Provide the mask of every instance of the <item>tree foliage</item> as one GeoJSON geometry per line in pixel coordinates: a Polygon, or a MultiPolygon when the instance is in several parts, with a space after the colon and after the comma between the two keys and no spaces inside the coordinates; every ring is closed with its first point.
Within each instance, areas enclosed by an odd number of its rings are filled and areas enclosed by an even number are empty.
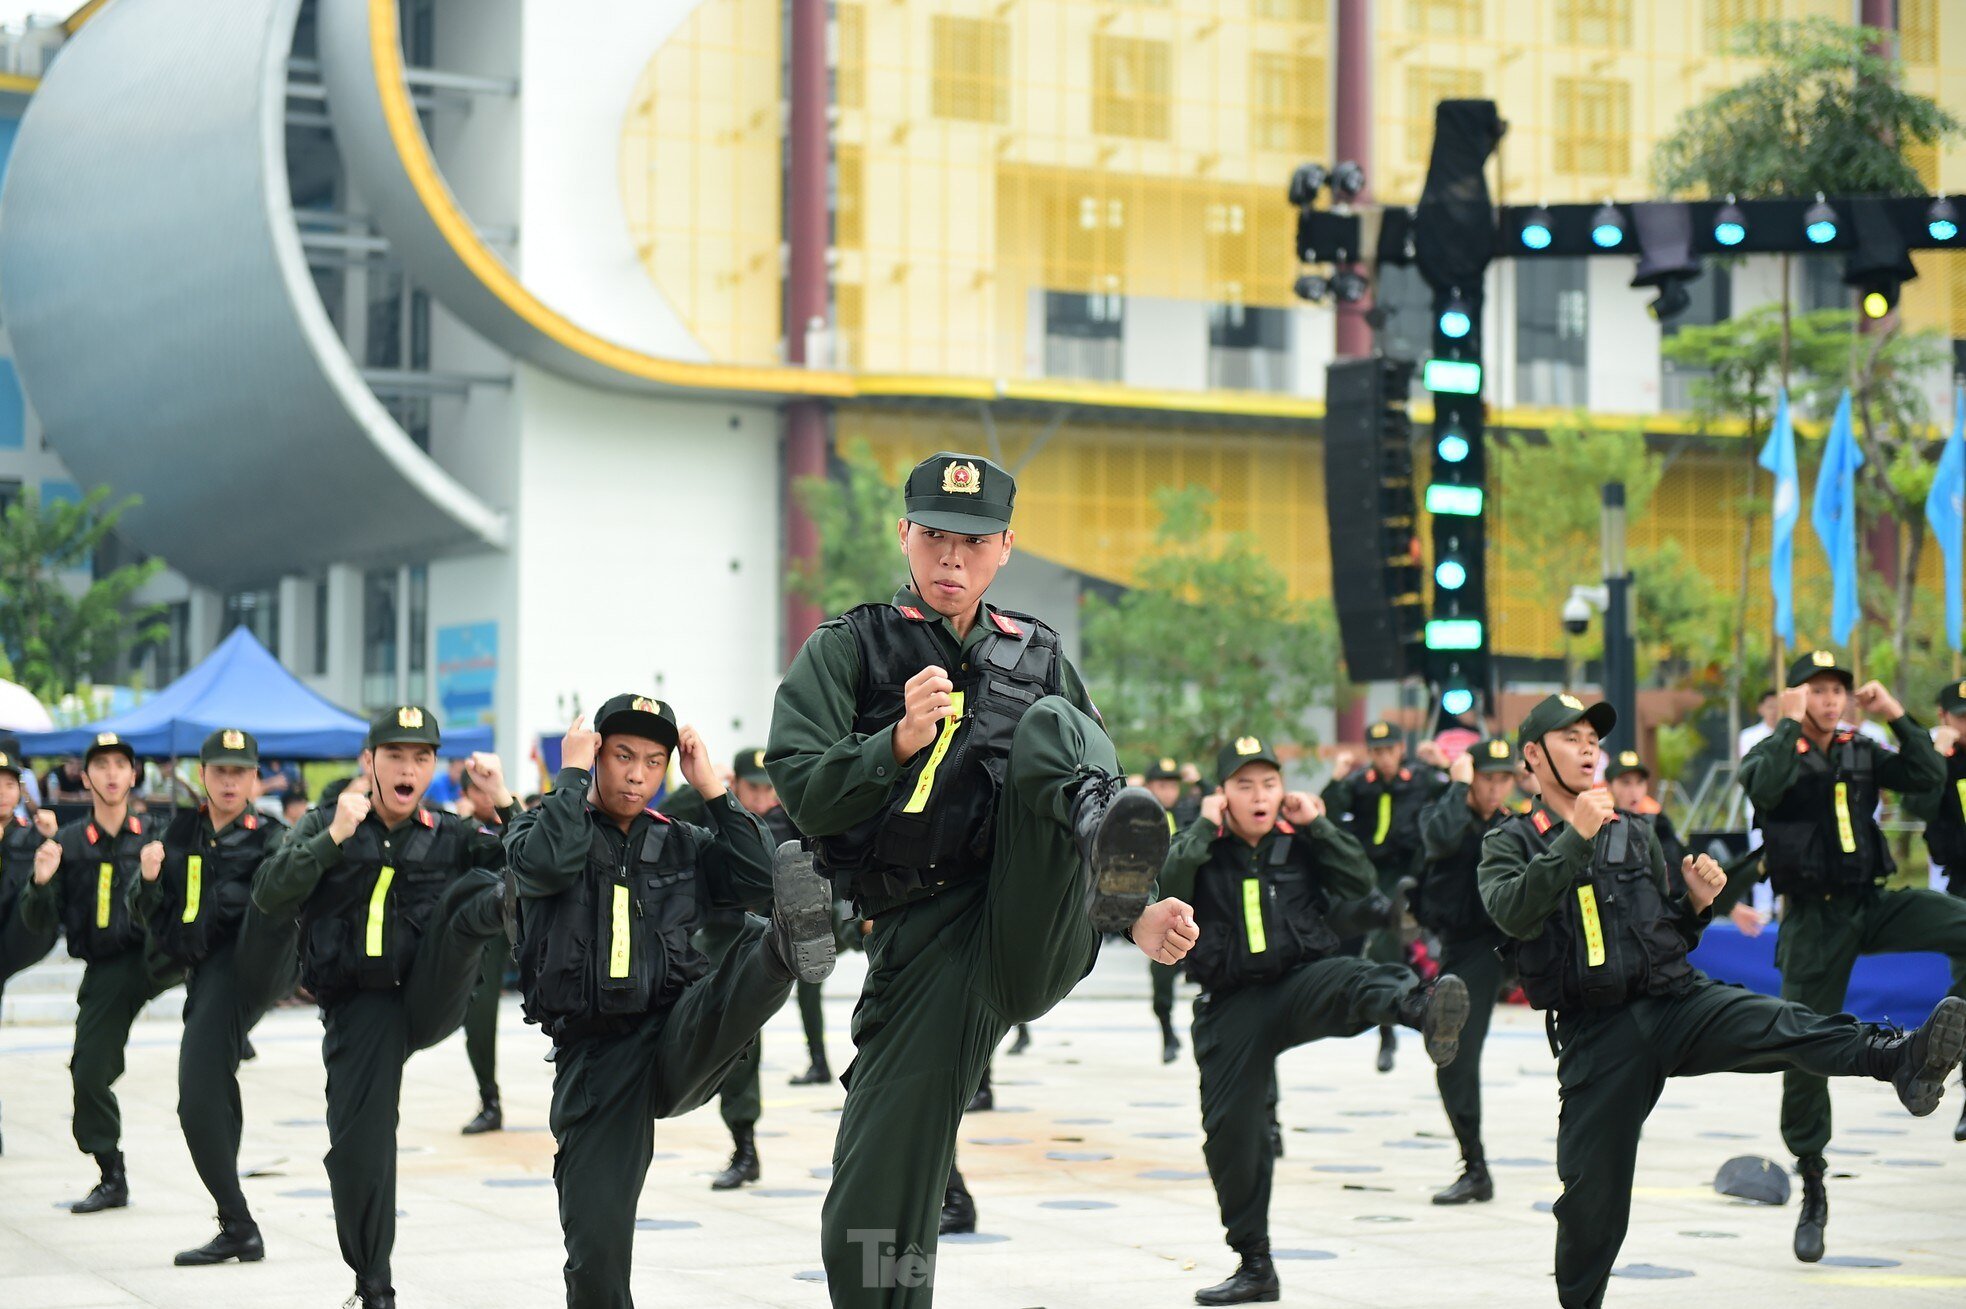
{"type": "Polygon", "coordinates": [[[1807,196],[1919,194],[1925,187],[1902,151],[1912,142],[1930,146],[1959,131],[1959,121],[1928,97],[1904,90],[1901,61],[1871,51],[1892,34],[1814,16],[1805,20],[1746,24],[1735,34],[1731,53],[1767,61],[1763,70],[1684,111],[1674,131],[1656,146],[1651,165],[1656,183],[1666,193],[1710,197],[1735,194],[1745,199],[1807,196]]]}
{"type": "Polygon", "coordinates": [[[854,441],[840,455],[838,477],[801,477],[793,492],[819,531],[820,557],[808,566],[795,561],[788,570],[787,587],[796,595],[832,615],[863,604],[889,601],[905,577],[896,536],[898,487],[865,441],[854,441]]]}
{"type": "Polygon", "coordinates": [[[1246,533],[1219,538],[1212,535],[1214,495],[1203,487],[1159,488],[1154,496],[1161,518],[1152,547],[1139,565],[1134,585],[1112,602],[1088,597],[1084,610],[1084,675],[1124,760],[1162,754],[1210,760],[1225,739],[1244,734],[1312,745],[1304,718],[1313,705],[1337,705],[1350,694],[1341,667],[1335,615],[1329,606],[1292,599],[1284,577],[1246,533]]]}
{"type": "Polygon", "coordinates": [[[160,606],[131,606],[132,596],[164,566],[157,559],[120,567],[105,575],[88,577],[96,552],[135,497],[109,504],[109,488],[99,487],[75,502],[45,502],[33,491],[26,492],[0,515],[0,642],[14,679],[47,704],[79,688],[94,671],[136,644],[164,637],[160,606]]]}

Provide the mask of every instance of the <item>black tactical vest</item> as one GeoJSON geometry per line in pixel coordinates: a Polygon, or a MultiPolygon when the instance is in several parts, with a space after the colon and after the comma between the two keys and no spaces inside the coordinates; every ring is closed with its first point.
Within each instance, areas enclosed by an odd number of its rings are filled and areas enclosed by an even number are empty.
{"type": "Polygon", "coordinates": [[[111,960],[143,945],[143,926],[134,908],[133,895],[140,876],[140,850],[153,837],[153,821],[145,815],[128,815],[120,833],[101,833],[92,817],[69,824],[56,836],[64,854],[61,872],[62,924],[70,955],[91,962],[111,960]]]}
{"type": "MultiPolygon", "coordinates": [[[[1428,865],[1423,872],[1413,908],[1417,922],[1447,938],[1463,939],[1500,933],[1480,899],[1477,872],[1481,856],[1483,835],[1509,817],[1508,809],[1500,809],[1484,825],[1472,811],[1468,811],[1469,824],[1453,853],[1428,865]]],[[[1457,798],[1455,802],[1466,808],[1465,799],[1457,798]]]]}
{"type": "Polygon", "coordinates": [[[12,815],[0,815],[0,924],[5,924],[19,895],[31,883],[33,858],[45,839],[28,818],[12,815]]]}
{"type": "Polygon", "coordinates": [[[708,959],[689,940],[700,920],[696,840],[690,829],[653,812],[624,835],[590,810],[591,841],[585,872],[558,896],[519,900],[519,939],[516,954],[526,1017],[558,1042],[622,1033],[644,1015],[670,1007],[687,985],[709,972],[708,959]]]}
{"type": "Polygon", "coordinates": [[[1350,811],[1342,826],[1361,843],[1370,862],[1381,869],[1409,866],[1420,847],[1419,825],[1421,813],[1431,797],[1423,778],[1410,767],[1403,766],[1395,775],[1383,775],[1369,768],[1352,783],[1350,811]]]}
{"type": "Polygon", "coordinates": [[[1294,967],[1336,954],[1340,943],[1324,919],[1329,906],[1318,872],[1318,860],[1310,841],[1297,839],[1288,823],[1279,823],[1277,834],[1255,849],[1238,839],[1221,840],[1211,849],[1210,860],[1197,871],[1194,889],[1198,941],[1185,960],[1190,980],[1217,995],[1278,979],[1294,967]]]}
{"type": "MultiPolygon", "coordinates": [[[[947,669],[961,703],[961,717],[945,720],[935,740],[906,764],[885,808],[848,832],[813,841],[817,866],[869,916],[937,891],[945,885],[989,870],[998,801],[1016,725],[1040,697],[1060,693],[1063,660],[1059,639],[1053,631],[1032,617],[986,608],[979,618],[988,632],[947,669]]],[[[871,603],[847,612],[842,619],[857,643],[861,668],[853,732],[872,735],[903,718],[905,683],[929,665],[948,666],[950,659],[930,633],[939,618],[930,611],[871,603]]]]}
{"type": "Polygon", "coordinates": [[[1945,867],[1950,877],[1950,885],[1956,894],[1966,895],[1966,742],[1961,742],[1947,760],[1946,780],[1940,793],[1938,814],[1926,825],[1925,836],[1932,861],[1945,867]]]}
{"type": "Polygon", "coordinates": [[[466,824],[454,816],[420,808],[407,824],[393,832],[386,831],[380,819],[370,815],[341,846],[341,863],[328,869],[301,908],[300,929],[303,951],[303,984],[323,1004],[343,999],[359,990],[389,990],[403,983],[435,906],[447,886],[467,867],[466,824]]]}
{"type": "Polygon", "coordinates": [[[164,860],[158,880],[158,896],[148,925],[162,955],[179,965],[196,967],[235,936],[250,902],[251,879],[260,862],[279,839],[284,828],[249,811],[216,838],[206,835],[203,810],[191,810],[178,813],[163,832],[164,860]]]}
{"type": "MultiPolygon", "coordinates": [[[[1649,830],[1621,809],[1619,821],[1606,822],[1593,841],[1593,858],[1584,878],[1574,881],[1536,939],[1508,943],[1527,998],[1534,1008],[1559,1012],[1617,1006],[1646,995],[1672,994],[1684,988],[1693,976],[1686,945],[1654,876],[1649,859],[1649,830]]],[[[1527,841],[1532,857],[1547,850],[1551,816],[1541,808],[1508,819],[1527,841]]]]}
{"type": "Polygon", "coordinates": [[[1764,837],[1766,867],[1774,890],[1782,894],[1854,894],[1884,882],[1896,868],[1874,816],[1880,797],[1874,770],[1875,748],[1854,732],[1837,732],[1827,752],[1828,768],[1800,767],[1792,785],[1775,807],[1755,814],[1764,837]]]}

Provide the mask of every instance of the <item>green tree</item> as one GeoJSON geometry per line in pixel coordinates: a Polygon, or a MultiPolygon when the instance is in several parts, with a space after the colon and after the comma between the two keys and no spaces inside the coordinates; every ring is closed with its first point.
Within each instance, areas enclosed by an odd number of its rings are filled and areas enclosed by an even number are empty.
{"type": "Polygon", "coordinates": [[[75,502],[45,502],[33,491],[26,492],[0,516],[0,645],[13,669],[13,678],[46,703],[76,690],[92,673],[137,643],[164,638],[160,606],[131,606],[132,595],[164,566],[155,559],[80,581],[89,571],[98,548],[136,498],[109,503],[110,490],[100,486],[75,502]]]}
{"type": "Polygon", "coordinates": [[[1656,146],[1651,164],[1655,180],[1662,192],[1707,197],[1771,198],[1825,194],[1860,195],[1918,194],[1924,186],[1902,152],[1909,143],[1933,144],[1959,131],[1959,121],[1928,97],[1904,90],[1899,60],[1872,52],[1892,34],[1814,16],[1806,20],[1744,24],[1732,41],[1732,54],[1767,60],[1763,70],[1684,111],[1674,131],[1656,146]]]}
{"type": "Polygon", "coordinates": [[[1293,600],[1284,577],[1246,533],[1219,538],[1212,535],[1214,495],[1203,487],[1157,489],[1154,496],[1161,520],[1132,587],[1110,602],[1095,597],[1085,600],[1083,673],[1123,759],[1170,753],[1191,759],[1211,758],[1226,736],[1245,734],[1310,745],[1303,719],[1313,705],[1339,705],[1351,693],[1341,670],[1335,615],[1329,606],[1293,600]]]}
{"type": "Polygon", "coordinates": [[[841,453],[837,477],[800,477],[793,491],[817,527],[820,546],[819,558],[807,567],[794,562],[788,571],[786,587],[830,616],[862,604],[889,601],[905,577],[896,535],[898,487],[865,441],[854,441],[841,453]]]}

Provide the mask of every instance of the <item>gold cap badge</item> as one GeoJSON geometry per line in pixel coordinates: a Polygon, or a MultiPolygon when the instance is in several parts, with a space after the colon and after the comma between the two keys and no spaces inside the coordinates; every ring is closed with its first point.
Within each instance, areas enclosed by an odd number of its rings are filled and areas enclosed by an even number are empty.
{"type": "Polygon", "coordinates": [[[116,745],[121,743],[118,734],[111,732],[97,734],[94,744],[99,747],[116,745]]]}
{"type": "Polygon", "coordinates": [[[944,467],[941,488],[944,494],[978,494],[981,490],[981,473],[976,464],[966,461],[949,463],[944,467]]]}
{"type": "Polygon", "coordinates": [[[0,768],[10,768],[14,766],[10,756],[4,752],[0,752],[0,768]]]}
{"type": "Polygon", "coordinates": [[[1510,745],[1504,740],[1497,739],[1489,742],[1488,751],[1491,758],[1504,759],[1510,757],[1510,745]]]}
{"type": "Polygon", "coordinates": [[[243,750],[245,746],[245,737],[242,731],[228,729],[222,733],[221,744],[222,748],[229,750],[243,750]]]}
{"type": "Polygon", "coordinates": [[[643,697],[637,697],[632,701],[631,710],[660,716],[661,712],[660,703],[651,699],[643,697]]]}
{"type": "Polygon", "coordinates": [[[1584,707],[1580,700],[1568,694],[1560,694],[1558,698],[1560,704],[1569,709],[1581,711],[1584,707]]]}
{"type": "Polygon", "coordinates": [[[764,750],[758,750],[754,752],[754,766],[760,768],[764,767],[764,750]]]}
{"type": "Polygon", "coordinates": [[[1620,753],[1619,760],[1620,765],[1624,767],[1642,767],[1638,755],[1633,750],[1620,753]]]}
{"type": "Polygon", "coordinates": [[[1178,771],[1177,761],[1171,757],[1162,757],[1159,761],[1159,770],[1164,771],[1178,771]]]}
{"type": "Polygon", "coordinates": [[[1386,738],[1392,733],[1389,725],[1382,723],[1372,725],[1368,732],[1368,736],[1372,739],[1377,740],[1386,738]]]}
{"type": "Polygon", "coordinates": [[[1239,756],[1248,756],[1262,753],[1262,744],[1258,738],[1251,736],[1246,736],[1237,739],[1234,744],[1234,749],[1239,756]]]}
{"type": "Polygon", "coordinates": [[[1811,658],[1812,665],[1819,667],[1835,667],[1835,657],[1833,653],[1826,650],[1817,650],[1812,653],[1811,658]]]}
{"type": "Polygon", "coordinates": [[[415,730],[420,729],[424,726],[424,716],[420,708],[410,706],[405,706],[398,709],[397,720],[399,728],[415,730]]]}

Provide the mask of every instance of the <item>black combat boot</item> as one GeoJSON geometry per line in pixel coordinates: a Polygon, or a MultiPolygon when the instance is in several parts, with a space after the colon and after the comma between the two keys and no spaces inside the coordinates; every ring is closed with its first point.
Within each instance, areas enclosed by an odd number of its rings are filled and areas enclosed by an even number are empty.
{"type": "MultiPolygon", "coordinates": [[[[1953,1131],[1953,1139],[1957,1142],[1966,1142],[1966,1103],[1963,1103],[1960,1118],[1953,1131]]],[[[1966,1101],[1966,1075],[1962,1075],[1962,1101],[1966,1101]]]]}
{"type": "Polygon", "coordinates": [[[385,1281],[358,1279],[356,1291],[354,1299],[359,1302],[360,1309],[395,1309],[394,1287],[385,1281]]]}
{"type": "Polygon", "coordinates": [[[1273,1110],[1269,1123],[1268,1135],[1272,1156],[1277,1159],[1285,1158],[1285,1139],[1283,1129],[1273,1110]]]}
{"type": "Polygon", "coordinates": [[[1202,1305],[1226,1305],[1262,1302],[1277,1302],[1280,1298],[1280,1284],[1270,1254],[1265,1250],[1242,1253],[1237,1272],[1225,1281],[1196,1292],[1195,1303],[1202,1305]]]}
{"type": "Polygon", "coordinates": [[[833,929],[833,897],[829,882],[815,871],[813,857],[797,840],[780,844],[774,858],[773,878],[774,896],[768,935],[768,956],[794,980],[817,983],[829,976],[835,966],[837,950],[833,929]]]}
{"type": "Polygon", "coordinates": [[[1007,1053],[1014,1056],[1023,1054],[1031,1043],[1029,1023],[1017,1023],[1016,1028],[1016,1037],[1007,1053]]]}
{"type": "Polygon", "coordinates": [[[1452,1062],[1458,1053],[1459,1035],[1470,1013],[1469,995],[1465,983],[1453,974],[1443,974],[1430,985],[1410,992],[1400,1001],[1399,1022],[1421,1031],[1426,1052],[1436,1066],[1444,1066],[1452,1062]]]}
{"type": "Polygon", "coordinates": [[[979,1112],[994,1111],[994,1100],[990,1072],[986,1067],[978,1088],[964,1112],[979,1112]]]}
{"type": "Polygon", "coordinates": [[[1866,1033],[1861,1070],[1876,1079],[1891,1081],[1907,1111],[1918,1117],[1932,1114],[1942,1098],[1944,1082],[1966,1052],[1966,999],[1950,996],[1942,999],[1921,1026],[1908,1034],[1894,1027],[1873,1027],[1866,1033]]]}
{"type": "Polygon", "coordinates": [[[1823,1257],[1828,1210],[1825,1183],[1826,1163],[1819,1155],[1797,1160],[1797,1169],[1802,1185],[1800,1205],[1793,1246],[1795,1257],[1802,1262],[1815,1263],[1823,1257]]]}
{"type": "Polygon", "coordinates": [[[1173,1025],[1171,1013],[1157,1013],[1163,1041],[1162,1058],[1163,1064],[1170,1064],[1178,1060],[1182,1047],[1173,1025]]]}
{"type": "Polygon", "coordinates": [[[823,1054],[816,1057],[805,1072],[789,1079],[789,1085],[819,1085],[829,1083],[832,1079],[828,1063],[823,1054]]]}
{"type": "Polygon", "coordinates": [[[249,1062],[257,1059],[257,1052],[249,1037],[242,1041],[241,1056],[241,1062],[249,1062]]]}
{"type": "Polygon", "coordinates": [[[502,1130],[503,1123],[501,1101],[496,1086],[489,1088],[481,1088],[481,1111],[461,1129],[461,1134],[472,1135],[502,1130]]]}
{"type": "Polygon", "coordinates": [[[1389,1073],[1394,1070],[1397,1045],[1396,1030],[1390,1025],[1380,1025],[1379,1030],[1380,1044],[1376,1059],[1376,1069],[1381,1073],[1389,1073]]]}
{"type": "Polygon", "coordinates": [[[748,1182],[757,1182],[760,1177],[760,1166],[755,1144],[754,1128],[747,1126],[732,1128],[734,1150],[728,1165],[712,1182],[712,1190],[733,1190],[748,1182]]]}
{"type": "Polygon", "coordinates": [[[1466,1162],[1463,1173],[1459,1179],[1449,1187],[1433,1196],[1432,1202],[1437,1205],[1459,1205],[1474,1202],[1489,1202],[1494,1198],[1494,1187],[1484,1159],[1477,1158],[1466,1162]]]}
{"type": "Polygon", "coordinates": [[[939,1235],[975,1233],[976,1228],[976,1211],[973,1198],[967,1189],[961,1174],[952,1166],[945,1189],[945,1195],[939,1222],[939,1235]]]}
{"type": "Polygon", "coordinates": [[[1130,928],[1146,907],[1171,841],[1166,812],[1146,788],[1126,785],[1124,777],[1089,769],[1072,800],[1071,820],[1080,855],[1090,873],[1086,905],[1096,931],[1118,934],[1130,928]]]}
{"type": "Polygon", "coordinates": [[[117,1150],[94,1155],[101,1171],[101,1179],[85,1198],[70,1205],[70,1211],[74,1213],[91,1213],[107,1209],[127,1207],[129,1194],[123,1156],[117,1150]]]}
{"type": "Polygon", "coordinates": [[[265,1251],[261,1231],[251,1219],[227,1219],[221,1214],[219,1235],[205,1245],[178,1253],[174,1258],[175,1266],[201,1266],[221,1263],[235,1259],[242,1263],[263,1260],[265,1251]]]}

